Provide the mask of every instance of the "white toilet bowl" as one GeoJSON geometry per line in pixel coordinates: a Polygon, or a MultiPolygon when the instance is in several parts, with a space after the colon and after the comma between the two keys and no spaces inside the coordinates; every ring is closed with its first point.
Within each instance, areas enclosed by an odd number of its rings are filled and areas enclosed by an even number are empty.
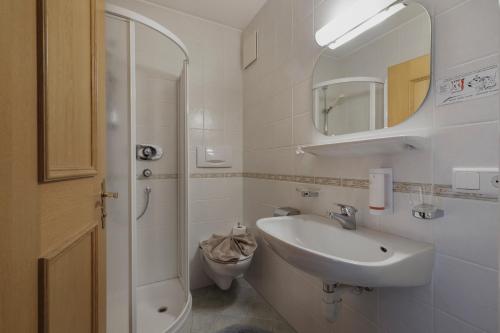
{"type": "Polygon", "coordinates": [[[227,263],[217,262],[210,259],[205,256],[204,252],[200,248],[200,259],[202,262],[203,268],[205,272],[216,284],[220,289],[225,290],[229,289],[233,280],[234,279],[242,276],[246,272],[250,265],[253,257],[253,254],[238,261],[233,263],[227,263]]]}

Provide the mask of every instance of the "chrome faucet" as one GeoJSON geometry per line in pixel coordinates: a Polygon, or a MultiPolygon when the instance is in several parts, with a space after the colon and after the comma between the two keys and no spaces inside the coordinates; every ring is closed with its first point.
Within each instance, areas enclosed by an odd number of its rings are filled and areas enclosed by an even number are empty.
{"type": "Polygon", "coordinates": [[[333,210],[328,211],[328,216],[330,219],[338,221],[344,229],[351,230],[356,230],[356,216],[357,209],[353,206],[342,204],[337,204],[340,208],[341,213],[334,212],[333,210]]]}

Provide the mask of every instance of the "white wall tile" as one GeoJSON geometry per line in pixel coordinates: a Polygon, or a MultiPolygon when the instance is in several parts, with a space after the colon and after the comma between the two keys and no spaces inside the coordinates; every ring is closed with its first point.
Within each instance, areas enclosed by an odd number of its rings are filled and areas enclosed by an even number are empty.
{"type": "Polygon", "coordinates": [[[440,202],[440,206],[444,209],[445,215],[442,219],[436,220],[432,225],[437,251],[444,254],[465,260],[494,269],[498,269],[497,239],[496,230],[498,227],[498,211],[499,207],[498,203],[482,202],[467,200],[443,198],[440,202]]]}
{"type": "Polygon", "coordinates": [[[307,0],[293,0],[294,21],[297,22],[305,18],[313,13],[314,3],[313,1],[307,0]]]}
{"type": "Polygon", "coordinates": [[[334,331],[337,331],[345,333],[378,333],[379,329],[375,323],[360,315],[356,312],[352,310],[347,306],[344,306],[342,315],[338,322],[334,323],[334,331]]]}
{"type": "Polygon", "coordinates": [[[435,327],[435,333],[483,333],[485,332],[468,324],[444,312],[435,309],[434,317],[435,327]]]}
{"type": "Polygon", "coordinates": [[[381,290],[380,296],[380,324],[382,331],[400,333],[433,333],[433,310],[431,305],[412,300],[407,297],[397,289],[388,288],[381,290]]]}
{"type": "Polygon", "coordinates": [[[497,296],[496,292],[498,283],[498,275],[497,271],[489,269],[457,259],[445,256],[438,255],[436,259],[435,278],[435,307],[465,321],[490,333],[497,332],[497,296]]]}
{"type": "Polygon", "coordinates": [[[499,15],[498,6],[498,2],[494,0],[475,0],[463,2],[465,3],[441,14],[436,17],[435,33],[436,39],[435,44],[436,48],[435,53],[436,58],[435,63],[437,68],[448,68],[454,66],[483,57],[491,55],[499,51],[498,26],[499,15]],[[461,21],[461,25],[456,23],[461,21]]]}
{"type": "Polygon", "coordinates": [[[432,10],[435,15],[437,15],[449,10],[469,0],[442,0],[438,1],[428,0],[424,0],[426,1],[421,1],[427,6],[428,10],[432,10]]]}
{"type": "Polygon", "coordinates": [[[455,127],[443,128],[433,137],[434,159],[434,182],[438,184],[452,184],[452,167],[496,167],[498,164],[498,122],[484,123],[455,127]]]}
{"type": "Polygon", "coordinates": [[[203,132],[203,145],[224,145],[226,142],[226,134],[224,129],[205,129],[203,132]]]}
{"type": "Polygon", "coordinates": [[[312,83],[312,79],[308,79],[296,84],[293,88],[293,112],[294,116],[297,115],[306,114],[311,115],[313,102],[312,95],[312,89],[311,91],[312,83]]]}

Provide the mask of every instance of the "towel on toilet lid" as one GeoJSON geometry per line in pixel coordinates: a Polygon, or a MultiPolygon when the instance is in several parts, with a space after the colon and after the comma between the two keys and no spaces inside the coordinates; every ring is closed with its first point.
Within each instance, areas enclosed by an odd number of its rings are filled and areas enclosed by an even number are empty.
{"type": "Polygon", "coordinates": [[[239,235],[235,235],[231,234],[227,235],[220,235],[214,234],[207,240],[200,242],[200,246],[206,257],[217,262],[221,262],[225,263],[232,262],[236,262],[253,254],[253,253],[257,247],[257,243],[253,235],[247,232],[245,234],[239,235]]]}

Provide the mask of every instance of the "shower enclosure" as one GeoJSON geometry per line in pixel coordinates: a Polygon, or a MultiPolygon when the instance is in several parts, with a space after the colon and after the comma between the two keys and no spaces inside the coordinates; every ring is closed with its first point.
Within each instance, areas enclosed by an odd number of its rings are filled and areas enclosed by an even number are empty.
{"type": "Polygon", "coordinates": [[[182,41],[159,23],[130,10],[112,5],[106,6],[107,88],[107,189],[119,193],[119,199],[108,204],[107,229],[107,333],[149,333],[178,332],[185,329],[184,324],[190,312],[191,302],[189,287],[187,244],[187,203],[188,175],[186,118],[187,114],[187,78],[188,52],[182,41]]]}
{"type": "Polygon", "coordinates": [[[324,134],[330,136],[377,129],[387,127],[387,121],[385,97],[385,83],[382,79],[373,77],[347,77],[343,78],[320,82],[313,86],[313,101],[314,105],[313,120],[316,127],[324,134]]]}

